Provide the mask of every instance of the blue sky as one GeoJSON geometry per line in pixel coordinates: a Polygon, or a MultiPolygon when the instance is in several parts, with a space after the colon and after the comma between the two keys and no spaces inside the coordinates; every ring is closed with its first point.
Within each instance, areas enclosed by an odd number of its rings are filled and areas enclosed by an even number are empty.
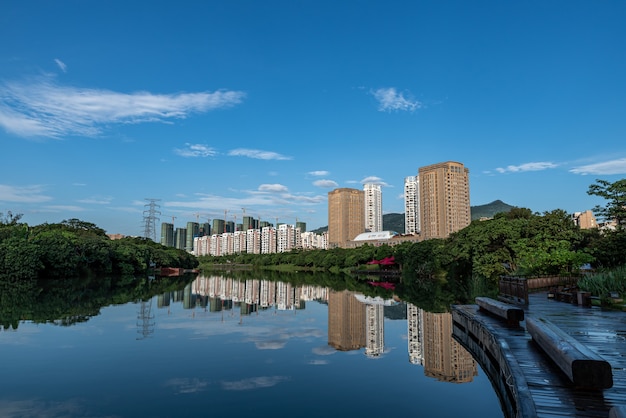
{"type": "Polygon", "coordinates": [[[437,1],[116,1],[4,1],[0,5],[0,212],[21,213],[28,224],[53,223],[72,218],[92,222],[109,232],[141,236],[146,199],[159,199],[161,219],[181,226],[188,221],[224,218],[241,221],[242,213],[273,222],[306,222],[308,230],[327,225],[327,192],[338,187],[360,188],[367,181],[383,184],[383,212],[403,213],[403,180],[423,166],[450,160],[462,162],[470,171],[471,206],[499,200],[538,212],[561,209],[571,212],[586,210],[605,202],[585,192],[597,178],[613,182],[626,176],[626,4],[623,0],[437,1]]]}

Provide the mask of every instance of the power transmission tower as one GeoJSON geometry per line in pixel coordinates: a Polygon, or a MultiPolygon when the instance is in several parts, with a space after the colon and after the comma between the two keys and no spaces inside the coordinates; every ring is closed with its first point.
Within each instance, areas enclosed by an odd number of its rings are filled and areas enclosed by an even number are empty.
{"type": "Polygon", "coordinates": [[[144,231],[143,236],[144,238],[148,238],[156,242],[156,223],[159,219],[157,215],[161,215],[161,213],[158,209],[161,207],[156,203],[162,199],[158,199],[146,198],[144,199],[149,202],[144,205],[143,218],[144,231]]]}

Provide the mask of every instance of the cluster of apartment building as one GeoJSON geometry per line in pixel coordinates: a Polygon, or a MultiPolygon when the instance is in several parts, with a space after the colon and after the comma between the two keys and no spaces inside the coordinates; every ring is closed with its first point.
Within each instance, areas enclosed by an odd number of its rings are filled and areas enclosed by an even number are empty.
{"type": "Polygon", "coordinates": [[[469,225],[471,221],[469,190],[469,170],[458,162],[449,161],[418,168],[418,175],[406,177],[404,183],[405,217],[405,231],[383,234],[382,188],[380,184],[366,182],[362,189],[338,188],[328,192],[328,231],[321,234],[306,231],[306,225],[300,221],[293,224],[273,224],[244,215],[240,224],[222,219],[214,219],[212,223],[188,222],[186,228],[174,228],[174,223],[161,223],[161,241],[163,245],[184,249],[198,255],[208,255],[217,256],[238,253],[262,254],[289,251],[293,249],[323,249],[341,247],[353,247],[368,243],[388,243],[392,245],[407,240],[414,241],[433,238],[442,238],[469,225]]]}
{"type": "Polygon", "coordinates": [[[173,223],[161,223],[161,244],[186,250],[197,256],[205,255],[218,256],[240,253],[263,254],[290,251],[298,248],[307,249],[326,248],[326,234],[317,234],[306,231],[306,225],[303,221],[292,224],[282,223],[275,225],[249,217],[244,216],[242,223],[237,224],[220,219],[214,219],[213,224],[193,222],[188,222],[185,228],[174,228],[173,223]]]}

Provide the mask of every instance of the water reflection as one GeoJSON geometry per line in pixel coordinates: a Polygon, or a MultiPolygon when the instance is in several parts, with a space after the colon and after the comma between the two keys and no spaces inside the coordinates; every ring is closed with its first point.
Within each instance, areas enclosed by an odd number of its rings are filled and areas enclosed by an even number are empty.
{"type": "Polygon", "coordinates": [[[368,296],[348,290],[337,291],[327,287],[312,285],[294,285],[288,282],[260,279],[250,279],[242,280],[218,275],[206,276],[200,275],[181,291],[164,293],[157,298],[159,308],[168,308],[171,301],[182,301],[185,309],[203,308],[210,312],[225,314],[238,310],[240,324],[245,316],[262,310],[294,311],[306,309],[306,301],[316,301],[328,305],[328,345],[337,351],[362,351],[366,357],[374,359],[385,354],[385,318],[407,320],[408,361],[412,364],[423,366],[425,375],[440,381],[455,383],[471,382],[478,372],[476,363],[471,354],[452,338],[452,318],[449,312],[438,313],[428,312],[410,303],[403,302],[394,297],[386,299],[368,296]]]}
{"type": "Polygon", "coordinates": [[[130,286],[97,288],[95,283],[34,283],[28,288],[15,288],[0,309],[0,318],[13,332],[0,332],[0,344],[7,360],[0,389],[0,416],[28,416],[28,399],[40,400],[42,410],[35,415],[52,417],[105,416],[131,417],[136,416],[167,417],[180,415],[183,403],[186,415],[206,415],[207,404],[214,414],[232,413],[235,404],[239,413],[282,416],[275,408],[279,404],[292,414],[295,409],[302,416],[387,416],[390,410],[403,414],[430,416],[503,416],[499,402],[488,380],[468,353],[452,339],[450,313],[431,313],[401,298],[399,292],[370,289],[366,282],[340,277],[293,275],[290,282],[250,274],[246,276],[205,275],[169,282],[160,279],[130,286]],[[63,404],[71,399],[81,402],[73,411],[56,411],[50,406],[63,404]],[[443,385],[439,381],[466,384],[443,385]]]}

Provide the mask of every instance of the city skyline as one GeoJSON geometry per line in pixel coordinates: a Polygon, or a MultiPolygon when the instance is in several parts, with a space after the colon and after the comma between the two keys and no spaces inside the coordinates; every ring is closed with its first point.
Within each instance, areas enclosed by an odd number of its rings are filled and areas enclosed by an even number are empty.
{"type": "Polygon", "coordinates": [[[626,177],[626,56],[621,52],[626,42],[626,3],[617,0],[505,3],[482,0],[477,1],[336,3],[328,1],[294,3],[289,1],[220,3],[189,1],[156,4],[152,7],[114,0],[105,4],[7,0],[0,5],[0,37],[11,41],[0,43],[0,139],[4,146],[0,177],[0,213],[23,214],[22,222],[34,225],[76,218],[96,224],[110,234],[143,235],[142,214],[147,199],[160,199],[160,224],[174,218],[177,227],[196,220],[217,219],[239,222],[244,214],[274,223],[305,222],[309,231],[327,225],[328,191],[339,188],[362,188],[366,182],[382,186],[384,213],[404,213],[404,179],[418,174],[418,168],[443,161],[460,161],[470,170],[470,206],[484,205],[496,200],[537,212],[562,209],[570,213],[585,211],[605,202],[585,192],[598,178],[613,182],[626,177]]]}

